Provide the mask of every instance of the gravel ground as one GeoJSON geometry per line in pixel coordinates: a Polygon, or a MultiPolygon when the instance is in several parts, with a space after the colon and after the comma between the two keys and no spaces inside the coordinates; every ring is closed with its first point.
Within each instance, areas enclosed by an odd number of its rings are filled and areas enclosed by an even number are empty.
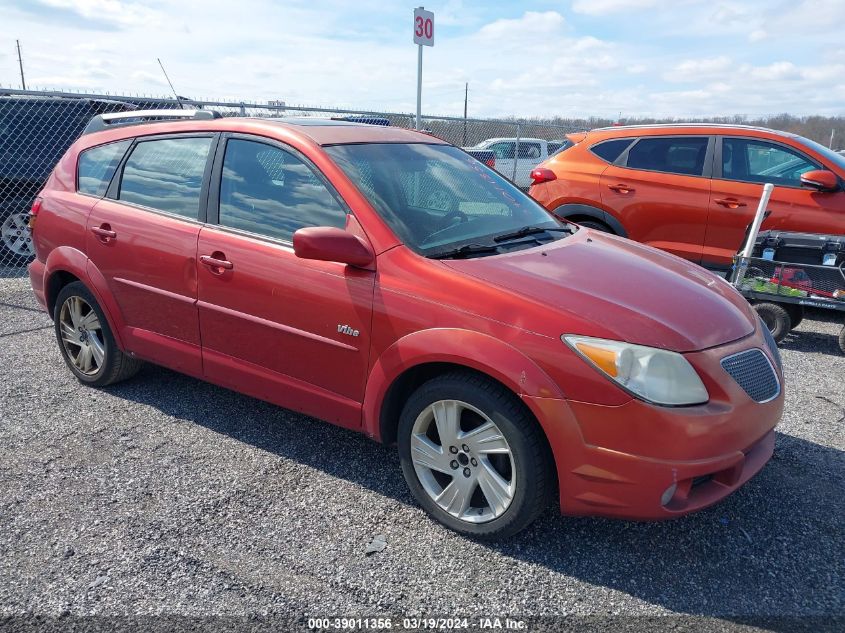
{"type": "Polygon", "coordinates": [[[714,508],[668,523],[639,523],[559,516],[551,510],[526,532],[503,544],[480,544],[455,535],[429,520],[407,494],[395,451],[356,434],[157,367],[147,366],[136,379],[105,389],[83,388],[63,365],[47,315],[39,311],[24,280],[0,280],[0,359],[10,371],[0,386],[0,616],[44,615],[323,616],[421,615],[506,616],[590,616],[547,621],[605,630],[629,621],[642,628],[656,616],[685,615],[656,622],[691,622],[711,630],[739,630],[744,617],[775,617],[761,628],[788,631],[813,621],[812,630],[833,630],[829,616],[845,617],[845,361],[835,341],[841,325],[809,317],[783,345],[788,397],[773,461],[744,488],[714,508]],[[386,536],[387,548],[367,556],[365,546],[378,534],[386,536]]]}

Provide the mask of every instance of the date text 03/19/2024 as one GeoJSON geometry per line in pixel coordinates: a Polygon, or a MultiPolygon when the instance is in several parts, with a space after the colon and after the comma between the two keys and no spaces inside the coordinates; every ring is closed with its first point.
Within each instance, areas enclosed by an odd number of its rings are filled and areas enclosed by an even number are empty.
{"type": "Polygon", "coordinates": [[[424,618],[418,617],[392,618],[388,617],[380,618],[331,617],[333,618],[309,618],[306,623],[309,630],[399,630],[408,631],[431,630],[464,630],[468,629],[526,631],[528,626],[525,621],[508,617],[479,617],[474,619],[457,617],[447,618],[424,618]]]}

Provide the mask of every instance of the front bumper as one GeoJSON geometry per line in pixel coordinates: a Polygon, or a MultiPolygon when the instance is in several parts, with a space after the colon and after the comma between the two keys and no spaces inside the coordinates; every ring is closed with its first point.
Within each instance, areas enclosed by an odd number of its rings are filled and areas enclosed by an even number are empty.
{"type": "Polygon", "coordinates": [[[777,371],[781,386],[780,395],[765,404],[753,401],[723,369],[718,362],[726,356],[755,347],[768,354],[762,335],[758,332],[740,341],[709,350],[686,355],[704,381],[711,400],[702,406],[672,408],[655,406],[635,399],[616,407],[564,400],[527,398],[547,434],[557,465],[561,510],[565,515],[597,515],[638,520],[668,519],[701,509],[725,498],[759,472],[771,457],[774,449],[774,428],[783,413],[783,376],[777,371]]]}
{"type": "Polygon", "coordinates": [[[655,460],[594,447],[585,447],[583,463],[570,471],[568,493],[560,495],[563,514],[576,515],[598,515],[639,520],[655,520],[672,518],[702,509],[719,501],[731,494],[762,469],[771,457],[774,449],[774,431],[769,431],[761,439],[744,449],[731,452],[712,459],[691,462],[655,460]]]}

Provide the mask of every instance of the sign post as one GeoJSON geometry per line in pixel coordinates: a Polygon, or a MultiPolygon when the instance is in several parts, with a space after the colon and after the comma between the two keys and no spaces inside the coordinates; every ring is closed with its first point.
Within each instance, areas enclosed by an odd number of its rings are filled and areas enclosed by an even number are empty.
{"type": "Polygon", "coordinates": [[[418,46],[418,65],[417,88],[416,129],[421,130],[421,101],[423,46],[428,46],[433,47],[434,43],[434,14],[430,11],[426,11],[422,6],[414,9],[414,41],[418,46]]]}

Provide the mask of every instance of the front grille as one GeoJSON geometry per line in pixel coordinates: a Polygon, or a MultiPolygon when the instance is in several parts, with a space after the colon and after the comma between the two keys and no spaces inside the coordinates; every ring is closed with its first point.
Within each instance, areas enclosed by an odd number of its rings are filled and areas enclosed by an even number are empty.
{"type": "Polygon", "coordinates": [[[761,350],[755,348],[721,359],[721,365],[752,399],[760,403],[769,401],[777,397],[780,391],[779,381],[771,363],[761,350]]]}

